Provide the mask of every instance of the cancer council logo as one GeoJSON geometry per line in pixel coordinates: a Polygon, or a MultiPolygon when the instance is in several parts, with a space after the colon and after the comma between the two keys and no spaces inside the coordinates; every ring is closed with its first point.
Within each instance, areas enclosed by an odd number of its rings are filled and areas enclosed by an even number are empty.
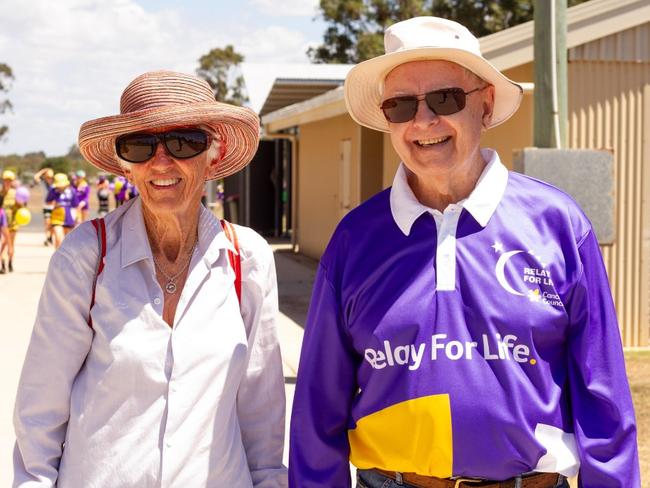
{"type": "Polygon", "coordinates": [[[546,262],[532,250],[525,250],[519,249],[506,251],[502,243],[497,241],[491,246],[495,253],[499,255],[495,268],[496,279],[502,288],[507,292],[513,295],[527,298],[530,302],[543,304],[561,308],[565,307],[555,290],[553,278],[546,262]]]}

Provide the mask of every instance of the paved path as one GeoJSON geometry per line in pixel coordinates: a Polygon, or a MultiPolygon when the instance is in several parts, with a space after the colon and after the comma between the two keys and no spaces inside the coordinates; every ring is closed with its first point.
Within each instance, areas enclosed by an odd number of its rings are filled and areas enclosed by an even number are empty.
{"type": "MultiPolygon", "coordinates": [[[[12,417],[16,388],[34,320],[39,297],[49,260],[53,250],[43,246],[43,236],[37,225],[30,225],[28,229],[18,232],[16,255],[14,261],[15,273],[0,275],[0,326],[3,330],[3,339],[0,343],[0,487],[11,487],[12,471],[12,455],[14,440],[12,417]]],[[[278,272],[281,307],[278,328],[282,350],[287,400],[287,433],[299,356],[303,325],[316,266],[315,262],[290,252],[287,245],[274,244],[278,272]]],[[[288,438],[285,442],[285,465],[287,460],[288,438]]]]}

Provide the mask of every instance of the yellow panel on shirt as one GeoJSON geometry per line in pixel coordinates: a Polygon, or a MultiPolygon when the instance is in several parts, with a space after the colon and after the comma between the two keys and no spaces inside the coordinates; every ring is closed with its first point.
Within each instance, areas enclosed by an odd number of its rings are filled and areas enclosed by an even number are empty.
{"type": "Polygon", "coordinates": [[[448,477],[452,476],[452,463],[453,459],[451,413],[449,395],[442,394],[424,397],[401,402],[359,419],[355,429],[351,429],[348,434],[351,451],[350,460],[357,468],[364,469],[378,468],[391,471],[416,473],[429,476],[448,477]]]}

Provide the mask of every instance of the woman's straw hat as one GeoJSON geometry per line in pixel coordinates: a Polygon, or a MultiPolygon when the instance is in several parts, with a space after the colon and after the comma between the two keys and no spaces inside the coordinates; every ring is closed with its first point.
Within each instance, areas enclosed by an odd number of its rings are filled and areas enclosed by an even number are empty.
{"type": "Polygon", "coordinates": [[[521,86],[506,77],[482,56],[478,39],[466,28],[460,24],[446,19],[435,17],[417,17],[391,25],[386,29],[384,40],[386,54],[365,61],[357,65],[348,73],[345,83],[345,100],[348,111],[354,120],[363,126],[389,133],[389,127],[380,107],[383,94],[384,79],[393,69],[402,64],[414,61],[427,60],[445,60],[461,65],[495,87],[495,102],[490,127],[496,126],[509,118],[519,107],[523,92],[521,86]]]}
{"type": "Polygon", "coordinates": [[[259,141],[259,119],[252,110],[215,101],[213,91],[205,80],[187,74],[168,71],[155,71],[142,74],[133,80],[122,93],[120,105],[120,114],[88,121],[81,126],[79,134],[79,150],[87,160],[104,171],[119,175],[124,174],[115,150],[115,139],[122,134],[148,131],[161,128],[206,126],[216,135],[224,149],[223,157],[208,179],[222,178],[237,172],[247,165],[255,154],[259,141]]]}

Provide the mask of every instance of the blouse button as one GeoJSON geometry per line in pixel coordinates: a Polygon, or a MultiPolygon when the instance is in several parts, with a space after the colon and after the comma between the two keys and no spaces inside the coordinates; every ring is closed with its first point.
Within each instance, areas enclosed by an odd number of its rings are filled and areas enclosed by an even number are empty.
{"type": "Polygon", "coordinates": [[[157,297],[154,300],[154,304],[159,305],[161,304],[161,299],[157,297]]]}

